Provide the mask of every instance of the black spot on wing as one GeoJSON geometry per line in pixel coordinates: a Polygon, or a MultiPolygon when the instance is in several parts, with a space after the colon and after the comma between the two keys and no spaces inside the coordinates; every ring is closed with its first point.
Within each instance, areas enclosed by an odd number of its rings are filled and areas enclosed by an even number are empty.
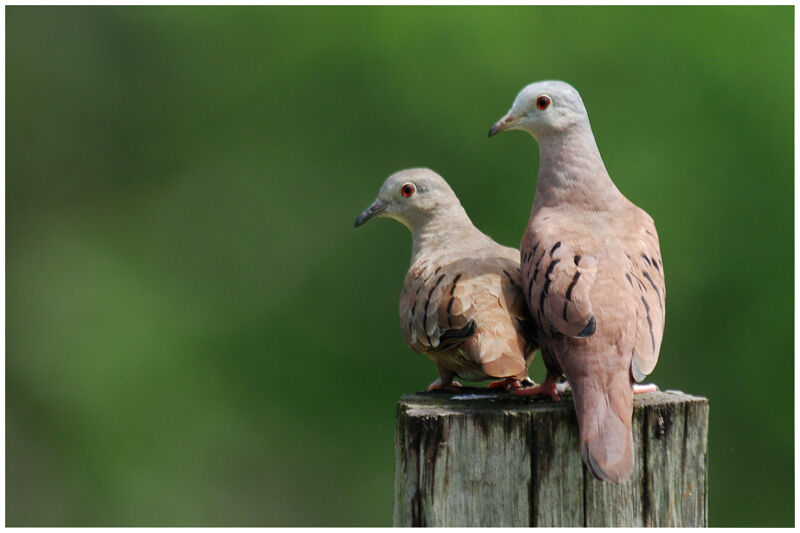
{"type": "Polygon", "coordinates": [[[557,241],[550,250],[549,254],[550,254],[551,257],[552,255],[555,251],[557,249],[561,246],[561,241],[557,241]]]}
{"type": "Polygon", "coordinates": [[[581,338],[589,337],[595,333],[596,329],[596,320],[594,316],[592,316],[586,326],[577,336],[581,338]]]}
{"type": "Polygon", "coordinates": [[[580,272],[576,272],[567,290],[565,295],[567,300],[571,300],[571,294],[581,275],[581,273],[580,272]]]}
{"type": "Polygon", "coordinates": [[[651,277],[648,272],[644,271],[642,271],[643,276],[648,280],[650,284],[657,293],[660,292],[658,288],[651,277]]]}
{"type": "Polygon", "coordinates": [[[573,259],[576,266],[578,265],[581,259],[581,255],[575,255],[573,259]]]}
{"type": "Polygon", "coordinates": [[[548,293],[551,282],[550,275],[558,262],[561,260],[559,259],[554,259],[550,264],[545,274],[546,279],[540,296],[540,303],[539,305],[542,309],[544,300],[548,293]]]}
{"type": "Polygon", "coordinates": [[[550,279],[546,279],[545,282],[544,287],[543,285],[542,295],[545,296],[549,293],[549,289],[551,282],[551,280],[550,279]]]}
{"type": "Polygon", "coordinates": [[[460,272],[454,279],[450,291],[450,295],[453,296],[456,285],[460,279],[462,275],[460,272]]]}
{"type": "Polygon", "coordinates": [[[546,292],[549,287],[549,279],[545,284],[544,289],[540,292],[539,309],[541,310],[543,307],[544,300],[546,296],[546,292]]]}
{"type": "Polygon", "coordinates": [[[653,351],[655,351],[655,343],[653,329],[652,321],[649,315],[650,309],[643,295],[641,299],[647,313],[646,319],[648,323],[653,351]]]}
{"type": "Polygon", "coordinates": [[[649,332],[650,330],[652,348],[655,353],[655,345],[653,329],[652,321],[649,315],[646,317],[649,327],[649,332]]]}
{"type": "Polygon", "coordinates": [[[538,243],[534,245],[532,249],[528,249],[524,256],[522,258],[522,262],[525,263],[529,262],[533,257],[535,255],[536,251],[538,248],[539,244],[538,243]]]}
{"type": "Polygon", "coordinates": [[[476,330],[476,325],[475,320],[470,320],[470,322],[462,328],[458,329],[449,329],[442,334],[439,346],[433,351],[443,351],[451,348],[459,344],[464,340],[474,334],[476,330]]]}
{"type": "Polygon", "coordinates": [[[659,260],[653,259],[653,262],[656,267],[656,270],[661,278],[663,279],[662,267],[662,263],[659,260]]]}
{"type": "Polygon", "coordinates": [[[663,312],[663,303],[661,297],[661,292],[655,284],[650,275],[645,271],[642,272],[645,277],[649,282],[653,288],[658,298],[659,305],[663,312]]]}
{"type": "Polygon", "coordinates": [[[556,265],[556,264],[560,262],[560,259],[554,259],[550,264],[547,270],[545,275],[549,278],[549,277],[556,265]]]}

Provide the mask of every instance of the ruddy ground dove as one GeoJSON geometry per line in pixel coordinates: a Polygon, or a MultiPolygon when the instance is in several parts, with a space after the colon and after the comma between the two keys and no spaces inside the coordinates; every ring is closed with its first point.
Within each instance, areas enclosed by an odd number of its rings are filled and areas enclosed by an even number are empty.
{"type": "Polygon", "coordinates": [[[642,381],[656,366],[664,329],[665,309],[664,275],[657,233],[651,216],[624,197],[611,180],[596,145],[582,98],[571,85],[556,81],[543,81],[526,86],[517,96],[509,112],[490,128],[489,137],[503,130],[521,129],[531,134],[540,146],[540,163],[537,186],[530,218],[521,243],[521,267],[524,294],[537,330],[537,337],[548,374],[541,386],[520,390],[516,393],[546,393],[556,397],[555,384],[565,376],[572,388],[579,427],[581,451],[584,461],[598,479],[620,483],[630,476],[634,461],[631,425],[634,381],[642,381]]]}
{"type": "Polygon", "coordinates": [[[399,221],[411,230],[413,239],[411,264],[401,291],[399,309],[401,326],[407,345],[416,352],[426,354],[436,365],[440,377],[428,388],[452,390],[460,384],[452,380],[456,377],[472,381],[500,379],[492,385],[514,388],[528,378],[528,367],[535,350],[531,323],[520,284],[519,251],[498,244],[475,227],[452,190],[443,178],[431,170],[420,168],[400,171],[390,176],[381,187],[377,199],[356,219],[356,228],[373,217],[389,217],[399,221]]]}

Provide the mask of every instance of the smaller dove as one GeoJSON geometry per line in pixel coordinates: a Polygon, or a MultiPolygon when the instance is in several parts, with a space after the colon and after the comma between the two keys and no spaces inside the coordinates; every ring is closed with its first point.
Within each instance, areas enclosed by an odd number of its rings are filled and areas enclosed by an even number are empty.
{"type": "Polygon", "coordinates": [[[413,240],[411,265],[404,281],[399,304],[400,322],[406,343],[413,351],[427,355],[436,365],[440,377],[428,389],[454,390],[461,385],[454,378],[476,381],[498,379],[489,387],[518,388],[523,380],[529,384],[528,369],[536,348],[532,323],[525,304],[521,283],[519,251],[496,243],[474,226],[452,189],[441,176],[429,169],[417,168],[401,171],[389,176],[381,188],[375,201],[357,217],[355,228],[374,217],[390,217],[402,223],[411,230],[413,240]]]}

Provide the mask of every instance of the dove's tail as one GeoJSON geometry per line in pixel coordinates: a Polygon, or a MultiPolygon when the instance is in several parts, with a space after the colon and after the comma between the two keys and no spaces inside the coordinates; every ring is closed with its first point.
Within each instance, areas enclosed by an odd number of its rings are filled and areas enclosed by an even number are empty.
{"type": "Polygon", "coordinates": [[[526,360],[526,342],[521,336],[517,335],[511,323],[507,324],[502,324],[505,329],[495,329],[487,332],[479,326],[476,335],[469,340],[474,343],[472,353],[477,354],[477,362],[485,374],[492,378],[499,378],[514,377],[518,379],[528,379],[528,366],[526,360]]]}
{"type": "Polygon", "coordinates": [[[631,427],[633,396],[632,385],[628,376],[621,374],[613,377],[610,383],[605,387],[593,380],[584,379],[571,383],[579,425],[582,457],[587,466],[598,479],[618,483],[626,481],[631,475],[634,461],[632,432],[631,427]]]}

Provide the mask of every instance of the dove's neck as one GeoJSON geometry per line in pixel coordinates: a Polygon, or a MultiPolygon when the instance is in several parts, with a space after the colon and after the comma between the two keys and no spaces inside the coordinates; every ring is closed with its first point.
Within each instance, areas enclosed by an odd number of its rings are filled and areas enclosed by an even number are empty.
{"type": "Polygon", "coordinates": [[[565,132],[559,132],[538,140],[540,148],[540,164],[533,210],[539,207],[569,204],[582,206],[591,210],[599,210],[612,209],[623,197],[612,181],[606,169],[587,120],[584,124],[579,124],[565,132]]]}
{"type": "Polygon", "coordinates": [[[412,234],[412,264],[432,253],[440,253],[452,248],[466,248],[483,244],[489,239],[473,225],[461,204],[439,209],[413,224],[409,224],[412,234]]]}

